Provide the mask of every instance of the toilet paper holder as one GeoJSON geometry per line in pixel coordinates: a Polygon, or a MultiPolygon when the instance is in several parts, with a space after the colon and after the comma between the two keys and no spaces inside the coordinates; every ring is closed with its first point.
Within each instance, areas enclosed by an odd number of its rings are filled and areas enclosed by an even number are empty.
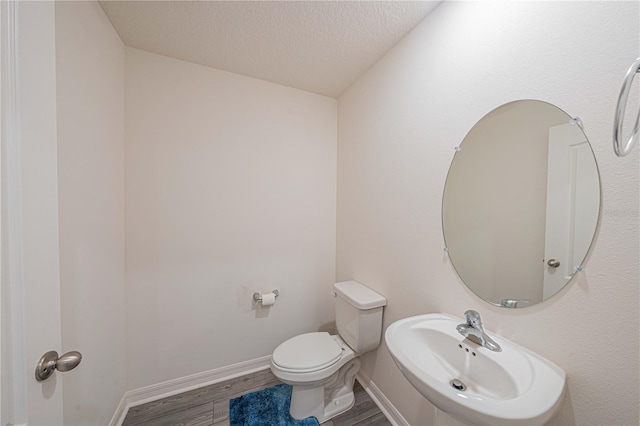
{"type": "MultiPolygon", "coordinates": [[[[254,302],[259,303],[263,302],[262,301],[262,296],[260,293],[256,292],[253,294],[253,298],[254,302]]],[[[276,289],[272,291],[276,299],[279,295],[279,291],[276,289]]]]}

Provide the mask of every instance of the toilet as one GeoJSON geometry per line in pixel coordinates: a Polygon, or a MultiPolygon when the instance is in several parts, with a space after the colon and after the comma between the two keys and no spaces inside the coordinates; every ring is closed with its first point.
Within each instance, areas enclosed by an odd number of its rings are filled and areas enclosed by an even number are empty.
{"type": "Polygon", "coordinates": [[[353,387],[355,376],[360,368],[359,355],[378,347],[381,339],[383,306],[386,306],[386,298],[356,281],[345,281],[334,284],[335,309],[336,323],[338,334],[334,335],[324,332],[315,332],[298,335],[282,343],[274,350],[271,360],[271,369],[274,375],[283,382],[293,387],[290,408],[290,414],[296,419],[303,419],[314,415],[320,424],[350,409],[354,403],[353,387]]]}

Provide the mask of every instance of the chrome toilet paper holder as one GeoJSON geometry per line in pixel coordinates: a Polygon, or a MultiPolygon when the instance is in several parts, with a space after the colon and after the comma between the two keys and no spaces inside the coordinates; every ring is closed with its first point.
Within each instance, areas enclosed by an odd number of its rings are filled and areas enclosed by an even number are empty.
{"type": "MultiPolygon", "coordinates": [[[[253,294],[253,298],[254,302],[259,303],[263,302],[262,301],[262,296],[260,293],[256,292],[253,294]]],[[[272,291],[276,299],[279,295],[279,291],[276,289],[272,291]]]]}

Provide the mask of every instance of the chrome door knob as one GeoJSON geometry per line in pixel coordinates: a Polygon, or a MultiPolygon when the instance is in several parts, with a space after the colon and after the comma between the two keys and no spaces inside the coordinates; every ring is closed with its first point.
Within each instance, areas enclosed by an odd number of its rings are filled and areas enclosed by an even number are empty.
{"type": "Polygon", "coordinates": [[[549,259],[547,263],[547,265],[551,267],[556,268],[560,266],[560,261],[559,261],[555,259],[549,259]]]}
{"type": "Polygon", "coordinates": [[[68,352],[59,357],[57,351],[49,351],[41,357],[36,367],[35,375],[36,381],[43,381],[50,377],[56,369],[61,372],[69,371],[78,366],[82,359],[82,356],[79,352],[75,351],[68,352]]]}

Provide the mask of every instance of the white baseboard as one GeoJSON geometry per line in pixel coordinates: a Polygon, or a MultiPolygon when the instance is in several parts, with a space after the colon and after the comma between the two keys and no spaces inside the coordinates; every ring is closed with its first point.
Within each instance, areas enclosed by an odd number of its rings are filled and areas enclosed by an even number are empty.
{"type": "Polygon", "coordinates": [[[172,380],[129,391],[125,393],[110,422],[110,426],[121,426],[127,413],[129,408],[149,402],[223,381],[269,368],[271,356],[267,356],[243,362],[172,380]]]}
{"type": "Polygon", "coordinates": [[[361,369],[356,376],[357,379],[375,403],[391,423],[395,426],[411,426],[407,421],[375,384],[361,369]]]}
{"type": "Polygon", "coordinates": [[[109,426],[120,426],[123,422],[128,410],[127,399],[127,393],[125,393],[119,403],[110,422],[109,421],[109,426]]]}

